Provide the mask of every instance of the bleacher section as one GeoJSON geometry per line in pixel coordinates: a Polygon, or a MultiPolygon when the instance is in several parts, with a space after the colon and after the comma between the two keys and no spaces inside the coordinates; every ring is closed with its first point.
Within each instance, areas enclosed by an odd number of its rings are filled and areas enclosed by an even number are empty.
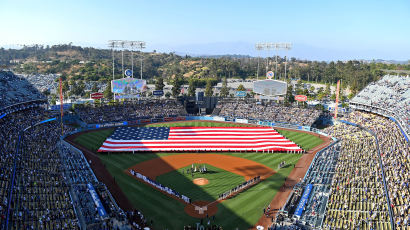
{"type": "Polygon", "coordinates": [[[282,122],[286,123],[302,125],[307,126],[311,126],[317,119],[322,112],[318,110],[306,108],[292,107],[288,107],[274,103],[261,104],[254,101],[236,100],[232,101],[222,101],[218,103],[213,114],[214,115],[218,115],[224,117],[230,117],[250,119],[259,120],[267,120],[277,122],[282,122]],[[219,110],[220,112],[216,114],[219,110]]]}
{"type": "Polygon", "coordinates": [[[182,116],[187,115],[185,109],[181,103],[175,100],[138,100],[140,101],[128,102],[121,103],[114,105],[106,105],[91,107],[93,106],[82,106],[76,107],[76,112],[81,118],[85,122],[89,124],[100,124],[106,122],[124,121],[137,120],[142,118],[147,119],[158,117],[159,118],[173,116],[182,116]]]}
{"type": "Polygon", "coordinates": [[[407,135],[410,135],[410,77],[408,76],[385,75],[383,78],[376,82],[374,82],[365,87],[362,91],[351,100],[351,105],[356,108],[374,112],[386,116],[391,116],[397,119],[401,124],[407,135]]]}

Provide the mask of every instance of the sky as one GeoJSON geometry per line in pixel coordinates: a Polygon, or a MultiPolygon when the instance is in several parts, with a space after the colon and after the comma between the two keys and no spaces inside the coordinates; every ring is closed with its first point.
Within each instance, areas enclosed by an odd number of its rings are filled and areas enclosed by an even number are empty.
{"type": "Polygon", "coordinates": [[[289,52],[279,51],[278,55],[313,60],[344,60],[359,59],[410,60],[410,0],[369,1],[365,0],[286,0],[247,0],[191,0],[187,1],[169,0],[118,0],[114,1],[104,0],[93,1],[89,0],[35,0],[0,0],[0,46],[7,47],[20,44],[61,44],[71,42],[76,45],[106,48],[108,40],[125,40],[144,41],[148,44],[146,51],[175,52],[179,54],[206,55],[238,54],[256,56],[272,56],[276,54],[272,51],[257,52],[254,47],[256,42],[290,42],[293,46],[289,52]]]}

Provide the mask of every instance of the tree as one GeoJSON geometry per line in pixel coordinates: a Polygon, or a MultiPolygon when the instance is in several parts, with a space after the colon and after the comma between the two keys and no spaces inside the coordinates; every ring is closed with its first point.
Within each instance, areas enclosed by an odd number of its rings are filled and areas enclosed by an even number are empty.
{"type": "Polygon", "coordinates": [[[167,99],[170,98],[171,94],[172,93],[168,92],[165,94],[165,96],[167,99]]]}
{"type": "Polygon", "coordinates": [[[111,91],[111,81],[108,81],[107,85],[104,91],[104,97],[108,100],[114,99],[113,98],[113,93],[111,91]]]}
{"type": "Polygon", "coordinates": [[[56,96],[57,95],[53,94],[52,93],[50,103],[51,105],[55,105],[56,103],[56,96]]]}
{"type": "Polygon", "coordinates": [[[349,100],[351,99],[356,95],[352,92],[347,96],[349,100]]]}
{"type": "Polygon", "coordinates": [[[303,84],[301,80],[299,80],[295,86],[295,88],[296,94],[297,94],[299,95],[304,93],[303,90],[303,84]]]}
{"type": "Polygon", "coordinates": [[[64,81],[62,85],[62,90],[63,94],[67,94],[65,93],[69,90],[69,86],[67,81],[64,81]]]}
{"type": "Polygon", "coordinates": [[[285,104],[293,103],[295,100],[293,94],[292,95],[293,88],[292,84],[288,84],[287,92],[286,93],[285,104]]]}
{"type": "Polygon", "coordinates": [[[196,90],[196,86],[195,81],[192,77],[189,81],[188,94],[188,96],[195,96],[196,90]]]}
{"type": "Polygon", "coordinates": [[[330,86],[330,84],[326,84],[325,94],[326,96],[330,96],[331,91],[330,86]]]}
{"type": "Polygon", "coordinates": [[[165,85],[162,77],[158,77],[156,80],[155,86],[155,90],[163,90],[163,89],[165,85]]]}
{"type": "Polygon", "coordinates": [[[323,87],[320,87],[317,92],[319,94],[323,93],[324,90],[323,87]]]}
{"type": "Polygon", "coordinates": [[[241,84],[237,87],[237,91],[246,91],[245,87],[241,84]]]}
{"type": "Polygon", "coordinates": [[[322,93],[318,93],[316,99],[320,101],[324,98],[325,95],[322,91],[322,93]]]}
{"type": "Polygon", "coordinates": [[[213,92],[212,83],[210,79],[208,79],[206,84],[205,95],[205,96],[209,97],[213,96],[213,92]]]}
{"type": "Polygon", "coordinates": [[[92,92],[98,92],[98,88],[96,83],[94,81],[92,88],[92,92]]]}
{"type": "Polygon", "coordinates": [[[220,92],[220,96],[223,97],[227,97],[229,93],[229,88],[227,86],[227,78],[225,77],[223,81],[222,87],[220,92]]]}
{"type": "Polygon", "coordinates": [[[182,84],[180,77],[175,77],[172,83],[172,96],[176,98],[180,93],[180,88],[182,84]]]}

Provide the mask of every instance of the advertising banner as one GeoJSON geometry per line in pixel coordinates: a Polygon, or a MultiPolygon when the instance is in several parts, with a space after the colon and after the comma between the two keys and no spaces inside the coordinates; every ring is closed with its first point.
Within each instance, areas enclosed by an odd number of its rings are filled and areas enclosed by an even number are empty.
{"type": "Polygon", "coordinates": [[[162,90],[155,90],[151,93],[155,96],[163,96],[164,95],[164,91],[162,90]]]}
{"type": "Polygon", "coordinates": [[[99,215],[102,217],[106,217],[107,215],[107,214],[97,193],[94,188],[92,184],[88,183],[90,184],[87,184],[88,189],[95,204],[99,215]]]}
{"type": "Polygon", "coordinates": [[[152,118],[151,121],[153,123],[162,122],[165,120],[162,118],[152,118]]]}
{"type": "Polygon", "coordinates": [[[301,101],[302,102],[307,101],[307,96],[305,95],[296,95],[295,98],[296,101],[301,101]]]}
{"type": "Polygon", "coordinates": [[[164,118],[164,121],[173,121],[176,119],[173,117],[168,117],[164,118]]]}
{"type": "Polygon", "coordinates": [[[247,91],[236,91],[236,96],[239,97],[245,97],[247,93],[245,92],[247,91]]]}
{"type": "Polygon", "coordinates": [[[295,212],[295,216],[301,217],[302,213],[307,202],[310,194],[313,187],[313,185],[312,184],[308,184],[305,189],[301,199],[297,207],[295,212]]]}
{"type": "Polygon", "coordinates": [[[179,121],[186,120],[186,118],[184,117],[176,117],[176,119],[174,120],[179,121]]]}
{"type": "Polygon", "coordinates": [[[213,120],[216,121],[225,121],[225,119],[226,118],[222,117],[216,116],[218,117],[213,117],[213,120]]]}
{"type": "Polygon", "coordinates": [[[248,123],[248,120],[246,119],[238,118],[234,120],[236,121],[234,122],[243,123],[248,123]]]}
{"type": "Polygon", "coordinates": [[[100,99],[104,97],[103,94],[104,93],[95,92],[97,93],[91,93],[90,96],[91,99],[100,99]]]}

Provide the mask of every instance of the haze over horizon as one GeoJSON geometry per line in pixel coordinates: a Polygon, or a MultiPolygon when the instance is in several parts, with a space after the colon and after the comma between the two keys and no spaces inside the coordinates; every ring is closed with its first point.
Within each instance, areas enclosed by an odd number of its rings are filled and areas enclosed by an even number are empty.
{"type": "MultiPolygon", "coordinates": [[[[70,43],[77,45],[107,48],[107,41],[113,39],[142,40],[147,42],[147,48],[143,51],[173,52],[192,55],[218,55],[233,54],[259,56],[258,52],[254,49],[255,42],[293,42],[293,49],[287,53],[289,57],[319,61],[363,59],[368,60],[379,59],[405,61],[410,59],[410,29],[410,2],[405,0],[385,1],[354,1],[332,2],[321,0],[307,2],[303,1],[284,2],[280,1],[259,1],[255,2],[241,1],[168,1],[162,0],[153,2],[124,0],[119,3],[107,0],[83,2],[79,0],[59,2],[45,0],[32,2],[27,0],[21,1],[4,0],[0,4],[0,20],[4,22],[0,39],[0,46],[7,47],[19,44],[41,44],[48,45],[70,43]]],[[[261,56],[275,56],[274,52],[262,51],[261,56]]],[[[287,54],[283,51],[279,51],[280,57],[287,54]]]]}

